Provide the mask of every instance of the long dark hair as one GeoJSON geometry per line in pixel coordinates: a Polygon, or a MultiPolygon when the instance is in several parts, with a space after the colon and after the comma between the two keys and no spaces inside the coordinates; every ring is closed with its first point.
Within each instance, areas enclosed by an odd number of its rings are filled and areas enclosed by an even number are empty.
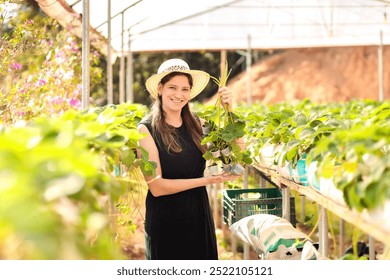
{"type": "MultiPolygon", "coordinates": [[[[176,131],[174,127],[170,125],[165,122],[165,113],[162,107],[162,97],[158,95],[158,97],[153,104],[149,116],[150,119],[151,117],[152,133],[155,134],[157,130],[161,136],[163,144],[167,147],[168,152],[180,153],[183,150],[178,141],[176,131]]],[[[205,147],[201,145],[202,131],[200,121],[198,117],[190,110],[189,103],[187,103],[182,109],[181,115],[182,117],[183,123],[187,129],[191,137],[196,145],[202,153],[205,152],[205,147]]],[[[176,76],[185,76],[189,79],[190,88],[192,88],[193,82],[192,76],[190,74],[179,72],[172,72],[161,79],[160,84],[163,85],[176,76]]],[[[156,136],[154,139],[158,139],[156,136]]]]}

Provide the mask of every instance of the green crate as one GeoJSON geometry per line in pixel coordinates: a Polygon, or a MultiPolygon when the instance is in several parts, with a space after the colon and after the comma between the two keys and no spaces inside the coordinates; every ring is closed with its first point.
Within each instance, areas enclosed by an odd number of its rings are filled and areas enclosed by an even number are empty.
{"type": "MultiPolygon", "coordinates": [[[[245,217],[256,214],[270,214],[282,217],[282,194],[278,188],[260,188],[258,189],[229,189],[223,191],[223,219],[225,224],[231,225],[237,221],[245,217]]],[[[296,227],[295,202],[295,198],[290,196],[290,221],[293,226],[296,227]]]]}

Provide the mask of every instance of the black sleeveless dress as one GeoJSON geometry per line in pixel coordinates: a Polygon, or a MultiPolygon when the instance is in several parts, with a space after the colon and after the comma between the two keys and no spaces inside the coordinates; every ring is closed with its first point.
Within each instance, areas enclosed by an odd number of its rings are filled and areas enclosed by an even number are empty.
{"type": "MultiPolygon", "coordinates": [[[[211,214],[209,201],[207,192],[205,186],[183,191],[176,194],[154,197],[149,190],[146,199],[145,231],[146,243],[146,258],[156,260],[205,260],[218,259],[217,246],[214,222],[211,214]]],[[[180,127],[175,129],[183,149],[181,153],[168,153],[162,142],[160,135],[153,136],[158,149],[162,172],[162,178],[169,179],[182,179],[203,177],[203,173],[205,168],[205,162],[201,152],[194,143],[184,124],[180,127]]],[[[142,123],[152,132],[151,123],[142,121],[142,123]]]]}

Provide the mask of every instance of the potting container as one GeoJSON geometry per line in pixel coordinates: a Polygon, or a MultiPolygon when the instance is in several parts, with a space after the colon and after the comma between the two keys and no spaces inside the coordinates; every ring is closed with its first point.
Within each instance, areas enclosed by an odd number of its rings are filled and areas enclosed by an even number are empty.
{"type": "MultiPolygon", "coordinates": [[[[237,221],[245,217],[256,214],[270,214],[282,217],[282,194],[278,188],[259,188],[257,189],[225,189],[223,192],[223,217],[224,223],[231,225],[237,221]]],[[[295,198],[290,196],[290,221],[294,228],[296,224],[295,205],[295,198]]]]}

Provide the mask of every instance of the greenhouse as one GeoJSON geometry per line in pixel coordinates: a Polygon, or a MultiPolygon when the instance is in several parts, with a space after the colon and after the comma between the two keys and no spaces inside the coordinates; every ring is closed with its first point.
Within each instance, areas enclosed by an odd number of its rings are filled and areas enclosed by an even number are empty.
{"type": "MultiPolygon", "coordinates": [[[[59,0],[2,1],[0,5],[0,77],[0,260],[146,260],[156,247],[174,251],[178,246],[182,253],[167,259],[196,260],[390,260],[390,69],[387,64],[390,59],[390,0],[237,0],[179,1],[125,0],[121,1],[59,0]],[[163,237],[167,226],[162,222],[150,227],[150,219],[173,207],[173,197],[187,198],[184,194],[204,188],[217,257],[199,257],[195,240],[198,236],[174,230],[166,234],[178,244],[155,245],[147,238],[155,227],[163,237]],[[184,173],[198,157],[183,159],[187,150],[180,146],[185,136],[192,141],[204,165],[201,176],[184,173]],[[189,84],[188,97],[170,96],[164,84],[183,79],[189,84]],[[190,68],[161,71],[156,70],[172,58],[187,62],[190,68]],[[173,175],[162,166],[173,152],[179,165],[173,175]],[[195,113],[193,134],[183,108],[195,113]],[[166,122],[167,128],[155,134],[155,122],[166,122]],[[180,116],[180,126],[167,122],[171,116],[180,116]],[[151,214],[151,203],[163,206],[151,214]],[[150,83],[153,77],[159,77],[153,89],[150,83]],[[154,116],[158,103],[162,115],[154,116]],[[174,190],[175,185],[174,179],[184,183],[174,190]],[[207,82],[198,80],[207,72],[207,82]],[[154,133],[146,133],[142,125],[154,133]]],[[[176,208],[171,214],[198,222],[196,214],[176,208]]]]}

